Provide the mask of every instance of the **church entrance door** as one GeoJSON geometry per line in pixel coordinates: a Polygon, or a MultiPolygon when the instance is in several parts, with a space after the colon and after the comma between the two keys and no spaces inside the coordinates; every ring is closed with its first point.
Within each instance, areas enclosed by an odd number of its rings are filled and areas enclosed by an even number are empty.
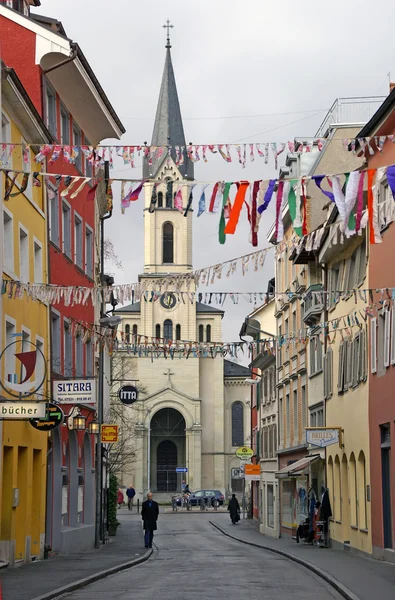
{"type": "Polygon", "coordinates": [[[174,442],[167,440],[159,443],[157,450],[157,492],[175,492],[177,489],[177,475],[176,471],[177,463],[177,448],[174,442]]]}
{"type": "Polygon", "coordinates": [[[173,493],[181,489],[181,476],[177,476],[176,467],[186,467],[186,436],[185,432],[186,426],[184,417],[176,410],[172,408],[165,408],[160,410],[152,417],[151,424],[151,468],[153,488],[160,492],[164,492],[173,493]],[[155,475],[156,477],[156,487],[155,484],[155,475]]]}

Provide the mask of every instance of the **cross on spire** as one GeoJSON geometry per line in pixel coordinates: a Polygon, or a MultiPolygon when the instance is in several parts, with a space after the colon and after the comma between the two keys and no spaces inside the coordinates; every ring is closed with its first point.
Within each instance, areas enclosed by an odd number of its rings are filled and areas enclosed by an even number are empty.
{"type": "Polygon", "coordinates": [[[166,24],[162,27],[167,29],[167,43],[165,47],[169,49],[171,48],[170,39],[170,29],[174,27],[170,22],[168,18],[166,22],[166,24]]]}

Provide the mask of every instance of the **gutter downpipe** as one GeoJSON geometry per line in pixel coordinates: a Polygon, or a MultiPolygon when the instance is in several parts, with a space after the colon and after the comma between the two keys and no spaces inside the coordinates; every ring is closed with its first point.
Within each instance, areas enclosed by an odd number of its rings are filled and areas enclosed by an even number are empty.
{"type": "Polygon", "coordinates": [[[77,44],[73,43],[75,42],[70,42],[71,52],[69,57],[67,58],[47,69],[43,70],[43,74],[46,75],[51,72],[69,63],[74,61],[77,57],[78,53],[78,49],[77,44]]]}

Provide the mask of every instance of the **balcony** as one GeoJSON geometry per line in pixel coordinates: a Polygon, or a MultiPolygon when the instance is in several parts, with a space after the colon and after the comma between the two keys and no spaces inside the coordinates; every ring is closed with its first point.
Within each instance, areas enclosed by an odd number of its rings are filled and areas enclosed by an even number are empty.
{"type": "Polygon", "coordinates": [[[314,292],[323,291],[323,286],[320,284],[313,284],[307,289],[303,304],[304,304],[304,312],[303,321],[308,325],[316,325],[321,319],[321,314],[324,309],[324,304],[322,295],[314,292]]]}
{"type": "Polygon", "coordinates": [[[325,137],[328,131],[332,126],[339,125],[361,125],[367,123],[373,115],[378,109],[386,98],[386,96],[373,96],[369,97],[359,97],[337,98],[321,124],[317,132],[315,137],[325,137]]]}

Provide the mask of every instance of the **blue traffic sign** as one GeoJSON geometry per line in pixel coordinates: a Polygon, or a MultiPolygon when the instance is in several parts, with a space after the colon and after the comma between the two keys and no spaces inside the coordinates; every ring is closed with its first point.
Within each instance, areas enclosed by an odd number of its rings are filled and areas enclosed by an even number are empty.
{"type": "Polygon", "coordinates": [[[177,473],[186,473],[188,472],[188,468],[184,467],[177,467],[176,470],[177,473]]]}

